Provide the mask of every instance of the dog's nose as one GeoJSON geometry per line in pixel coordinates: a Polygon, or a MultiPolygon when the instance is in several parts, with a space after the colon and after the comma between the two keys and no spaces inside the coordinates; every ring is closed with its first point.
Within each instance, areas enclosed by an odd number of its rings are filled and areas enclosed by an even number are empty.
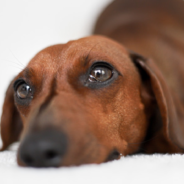
{"type": "Polygon", "coordinates": [[[62,158],[64,155],[66,151],[67,147],[67,140],[66,136],[62,133],[57,131],[50,130],[46,130],[48,131],[44,131],[30,134],[26,137],[20,146],[18,154],[18,159],[20,159],[26,166],[37,167],[56,167],[60,166],[62,162],[62,158]]]}

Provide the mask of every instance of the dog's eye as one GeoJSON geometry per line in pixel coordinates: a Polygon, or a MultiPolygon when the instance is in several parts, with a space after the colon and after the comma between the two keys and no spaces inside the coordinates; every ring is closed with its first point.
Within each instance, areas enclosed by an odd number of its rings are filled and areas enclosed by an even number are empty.
{"type": "MultiPolygon", "coordinates": [[[[88,72],[83,76],[85,80],[84,85],[89,88],[92,89],[99,89],[110,86],[118,77],[120,75],[121,75],[112,65],[106,62],[102,61],[97,61],[92,64],[92,65],[88,70],[88,72]]],[[[83,79],[82,76],[81,79],[83,79]]]]}
{"type": "Polygon", "coordinates": [[[89,80],[91,82],[104,82],[111,78],[113,74],[111,69],[107,67],[99,67],[100,66],[93,68],[93,69],[90,73],[88,81],[89,80]]]}
{"type": "Polygon", "coordinates": [[[21,99],[32,98],[32,91],[30,86],[25,83],[21,84],[18,86],[16,91],[17,97],[21,99]]]}

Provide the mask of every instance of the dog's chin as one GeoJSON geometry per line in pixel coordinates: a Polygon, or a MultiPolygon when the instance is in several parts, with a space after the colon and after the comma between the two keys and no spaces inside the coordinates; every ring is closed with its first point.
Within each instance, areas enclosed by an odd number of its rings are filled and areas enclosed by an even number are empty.
{"type": "Polygon", "coordinates": [[[107,157],[106,155],[103,160],[101,157],[99,161],[99,158],[96,159],[96,162],[95,160],[91,161],[87,160],[86,162],[86,158],[84,158],[85,161],[82,163],[67,163],[53,166],[42,166],[30,165],[26,165],[20,158],[18,153],[17,156],[17,162],[19,166],[24,167],[29,167],[42,168],[55,167],[53,168],[66,167],[77,166],[91,164],[98,164],[105,163],[111,161],[120,159],[121,155],[118,151],[114,149],[115,150],[110,151],[107,155],[106,153],[107,157]]]}

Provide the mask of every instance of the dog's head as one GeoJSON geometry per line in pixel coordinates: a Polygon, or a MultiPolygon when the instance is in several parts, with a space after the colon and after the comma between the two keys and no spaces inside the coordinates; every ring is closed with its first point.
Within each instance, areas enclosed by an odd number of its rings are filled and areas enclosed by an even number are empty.
{"type": "Polygon", "coordinates": [[[3,146],[2,150],[6,149],[10,144],[18,140],[21,134],[21,142],[18,153],[18,164],[24,166],[47,167],[51,166],[56,167],[61,166],[78,165],[88,163],[99,163],[119,158],[120,154],[125,155],[133,153],[139,150],[142,141],[146,138],[150,123],[158,125],[159,130],[165,132],[165,137],[168,137],[168,112],[166,100],[168,97],[164,96],[162,86],[163,82],[158,80],[160,74],[155,74],[147,65],[148,61],[137,55],[129,52],[121,45],[113,41],[103,37],[97,36],[93,36],[74,41],[68,42],[67,44],[51,46],[41,51],[32,59],[24,70],[16,76],[8,88],[4,104],[1,122],[1,133],[3,142],[3,146]]]}

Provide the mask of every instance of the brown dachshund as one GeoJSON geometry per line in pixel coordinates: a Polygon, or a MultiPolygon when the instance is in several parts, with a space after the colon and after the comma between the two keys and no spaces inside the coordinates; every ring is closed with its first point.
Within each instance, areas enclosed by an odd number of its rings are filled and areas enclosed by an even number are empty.
{"type": "Polygon", "coordinates": [[[37,167],[53,167],[77,165],[89,163],[100,163],[118,158],[122,155],[126,155],[140,152],[147,153],[183,153],[184,147],[184,29],[184,0],[116,0],[109,5],[99,18],[94,33],[110,37],[94,36],[84,38],[64,44],[51,46],[41,51],[30,61],[28,65],[11,83],[6,94],[1,121],[1,133],[3,144],[2,150],[6,149],[12,143],[20,139],[21,143],[18,152],[17,160],[19,165],[37,167]]]}

